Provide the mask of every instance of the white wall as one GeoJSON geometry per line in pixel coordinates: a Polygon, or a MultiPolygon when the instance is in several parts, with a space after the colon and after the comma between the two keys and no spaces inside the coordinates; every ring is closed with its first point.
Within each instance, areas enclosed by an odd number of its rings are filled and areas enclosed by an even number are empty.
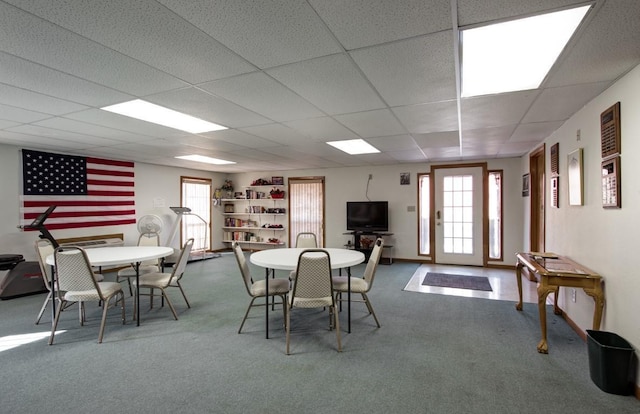
{"type": "MultiPolygon", "coordinates": [[[[640,65],[582,109],[546,140],[547,148],[558,142],[560,153],[560,209],[547,207],[546,224],[546,250],[568,256],[603,276],[605,280],[605,310],[601,329],[617,333],[633,344],[636,349],[640,348],[640,302],[638,294],[640,290],[640,277],[636,255],[640,240],[640,183],[637,178],[640,174],[640,123],[637,118],[640,113],[640,65]],[[600,114],[619,100],[621,104],[621,130],[622,134],[621,157],[622,209],[603,209],[601,198],[601,181],[600,114]],[[567,165],[567,154],[577,148],[583,148],[584,174],[584,206],[568,206],[567,165]],[[579,141],[577,137],[577,129],[581,132],[579,141]]],[[[570,288],[560,294],[560,305],[582,330],[591,329],[594,301],[579,290],[575,304],[570,299],[570,288]]],[[[547,166],[547,178],[551,174],[547,166]]]]}
{"type": "MultiPolygon", "coordinates": [[[[346,233],[346,202],[367,200],[378,201],[389,201],[389,231],[394,235],[386,243],[394,245],[392,255],[397,258],[419,260],[425,259],[418,255],[417,186],[417,173],[430,172],[430,163],[410,164],[287,171],[273,171],[258,173],[235,174],[231,177],[236,188],[250,185],[253,180],[260,178],[269,179],[273,176],[283,176],[286,182],[288,177],[324,176],[326,199],[325,213],[326,225],[325,247],[342,247],[350,238],[346,233]],[[400,174],[408,171],[411,175],[411,185],[400,185],[400,174]],[[370,180],[367,195],[367,182],[370,173],[374,177],[370,180]],[[407,211],[410,206],[415,206],[415,211],[407,211]]],[[[504,253],[502,262],[494,262],[513,266],[515,262],[515,253],[522,250],[523,212],[521,208],[521,158],[488,160],[488,169],[502,169],[504,176],[504,253]]]]}
{"type": "MultiPolygon", "coordinates": [[[[214,187],[221,186],[227,174],[224,174],[139,163],[135,163],[135,187],[136,217],[138,218],[146,214],[156,214],[162,217],[165,224],[161,240],[168,237],[176,216],[168,207],[180,205],[180,176],[186,176],[212,179],[214,187]],[[155,207],[159,202],[164,207],[155,207]]],[[[11,253],[22,254],[26,260],[36,260],[33,245],[38,236],[37,232],[23,232],[16,227],[20,222],[21,154],[19,147],[0,144],[0,195],[0,218],[0,253],[11,253]]],[[[78,237],[104,234],[123,233],[127,244],[135,244],[139,235],[135,224],[120,226],[110,226],[51,231],[52,235],[56,238],[78,237]]],[[[172,245],[178,247],[178,235],[172,245]]]]}

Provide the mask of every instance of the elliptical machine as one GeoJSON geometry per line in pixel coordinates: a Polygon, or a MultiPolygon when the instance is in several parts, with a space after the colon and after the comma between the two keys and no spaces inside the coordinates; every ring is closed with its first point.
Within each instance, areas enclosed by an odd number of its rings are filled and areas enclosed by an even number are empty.
{"type": "MultiPolygon", "coordinates": [[[[0,286],[0,299],[5,300],[35,294],[44,293],[48,291],[44,283],[38,262],[30,261],[25,261],[23,255],[17,254],[2,254],[0,257],[0,271],[9,271],[0,286]]],[[[40,238],[49,240],[56,249],[58,247],[58,243],[43,224],[56,207],[55,205],[49,207],[46,211],[40,214],[31,224],[17,227],[19,228],[37,230],[40,232],[40,238]]]]}

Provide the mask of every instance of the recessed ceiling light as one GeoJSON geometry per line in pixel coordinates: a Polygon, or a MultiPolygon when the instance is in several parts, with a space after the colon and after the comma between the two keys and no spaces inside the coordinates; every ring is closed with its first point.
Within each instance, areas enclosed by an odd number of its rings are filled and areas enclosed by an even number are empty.
{"type": "Polygon", "coordinates": [[[198,133],[228,129],[226,127],[213,123],[148,102],[138,99],[134,100],[101,108],[101,109],[112,112],[149,122],[173,128],[192,133],[198,133]]]}
{"type": "Polygon", "coordinates": [[[538,88],[591,6],[580,7],[481,27],[466,29],[461,32],[462,52],[462,97],[467,97],[538,88]]]}
{"type": "Polygon", "coordinates": [[[380,151],[365,141],[361,139],[355,139],[351,140],[347,140],[327,142],[330,145],[342,151],[352,155],[363,154],[375,153],[379,153],[380,151]]]}
{"type": "Polygon", "coordinates": [[[236,162],[223,160],[205,156],[199,155],[188,155],[184,156],[176,156],[175,158],[193,161],[217,165],[236,164],[236,162]]]}

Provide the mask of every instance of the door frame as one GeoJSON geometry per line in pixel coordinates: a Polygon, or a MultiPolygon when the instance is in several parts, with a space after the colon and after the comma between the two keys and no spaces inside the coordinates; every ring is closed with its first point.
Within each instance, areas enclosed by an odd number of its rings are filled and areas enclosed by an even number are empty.
{"type": "Polygon", "coordinates": [[[530,235],[530,240],[529,251],[544,251],[545,244],[546,216],[545,168],[541,172],[538,166],[540,160],[546,169],[545,148],[545,144],[542,145],[530,153],[529,160],[530,182],[530,206],[529,217],[530,227],[529,231],[530,235]],[[538,208],[541,205],[543,209],[540,215],[538,208]]]}
{"type": "Polygon", "coordinates": [[[435,170],[440,169],[470,168],[479,167],[482,169],[482,259],[483,267],[486,267],[488,262],[489,248],[488,198],[488,169],[486,161],[481,163],[455,164],[432,165],[430,171],[430,208],[431,212],[430,217],[430,239],[432,258],[431,256],[432,263],[437,263],[436,254],[435,220],[435,189],[435,170]]]}

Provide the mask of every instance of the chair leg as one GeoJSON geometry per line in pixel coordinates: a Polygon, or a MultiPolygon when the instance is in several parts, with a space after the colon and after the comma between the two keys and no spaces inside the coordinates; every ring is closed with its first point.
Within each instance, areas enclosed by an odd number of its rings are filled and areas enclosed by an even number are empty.
{"type": "Polygon", "coordinates": [[[178,280],[177,285],[177,286],[180,290],[184,298],[188,308],[191,308],[190,304],[183,289],[181,285],[178,280]]]}
{"type": "Polygon", "coordinates": [[[369,312],[373,317],[375,321],[378,328],[382,327],[381,326],[377,317],[369,300],[368,296],[364,293],[362,293],[362,296],[365,303],[369,311],[369,312]]]}
{"type": "Polygon", "coordinates": [[[58,323],[60,315],[62,309],[66,303],[66,302],[63,301],[57,309],[56,312],[49,341],[48,344],[51,345],[53,344],[55,333],[58,323]]]}
{"type": "Polygon", "coordinates": [[[290,319],[291,309],[287,309],[289,310],[286,313],[285,323],[286,339],[286,355],[290,355],[290,319]]]}
{"type": "Polygon", "coordinates": [[[39,323],[50,300],[52,300],[52,293],[53,292],[49,291],[47,296],[43,304],[35,322],[36,325],[39,324],[39,323]]]}
{"type": "Polygon", "coordinates": [[[331,310],[333,311],[333,315],[336,334],[338,347],[338,352],[342,352],[341,339],[341,338],[338,313],[335,304],[330,308],[330,312],[331,310]]]}
{"type": "Polygon", "coordinates": [[[107,311],[109,307],[108,305],[108,301],[106,301],[103,307],[102,317],[100,327],[99,335],[98,339],[98,343],[102,343],[103,335],[106,322],[107,311]]]}
{"type": "Polygon", "coordinates": [[[168,297],[165,290],[161,288],[162,296],[165,299],[171,310],[176,321],[177,319],[178,321],[178,317],[174,307],[172,303],[168,297]]]}
{"type": "Polygon", "coordinates": [[[240,334],[244,324],[247,318],[251,308],[256,298],[257,297],[252,297],[252,299],[246,311],[243,319],[241,323],[240,327],[238,331],[238,334],[240,334]]]}

